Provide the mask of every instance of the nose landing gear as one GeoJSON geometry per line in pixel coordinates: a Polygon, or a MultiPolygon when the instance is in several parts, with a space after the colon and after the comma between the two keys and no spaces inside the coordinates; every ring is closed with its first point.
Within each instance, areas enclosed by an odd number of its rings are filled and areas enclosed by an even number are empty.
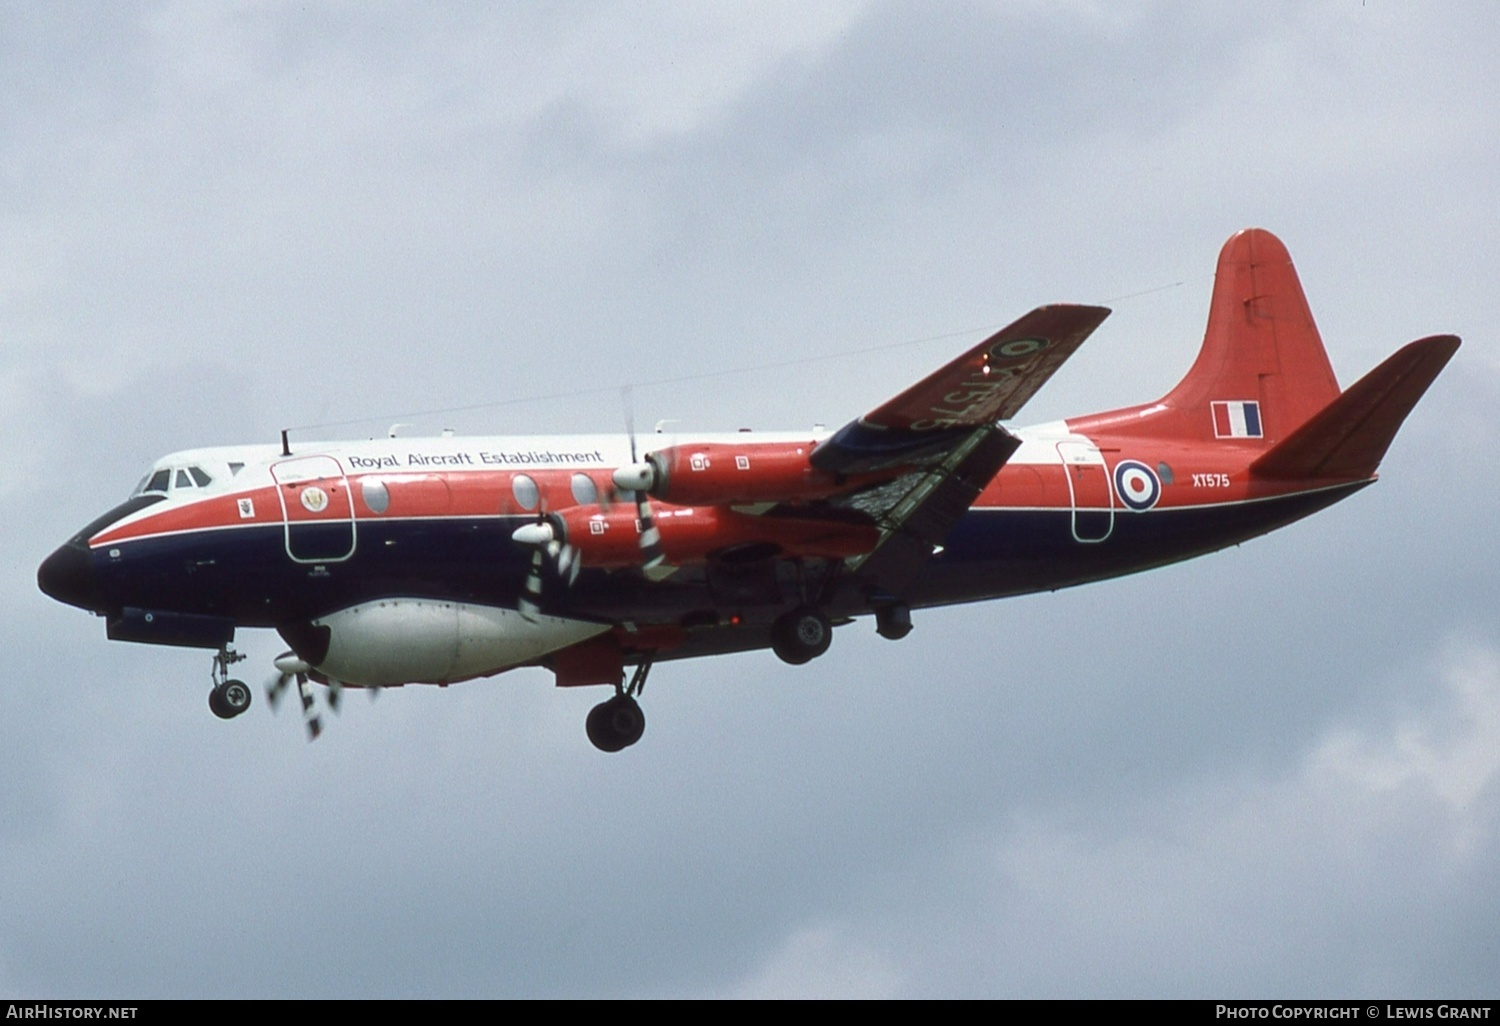
{"type": "Polygon", "coordinates": [[[250,707],[252,699],[251,690],[244,682],[229,677],[229,666],[248,657],[233,650],[226,644],[216,653],[212,674],[213,686],[209,695],[209,708],[217,717],[227,720],[239,716],[250,707]]]}

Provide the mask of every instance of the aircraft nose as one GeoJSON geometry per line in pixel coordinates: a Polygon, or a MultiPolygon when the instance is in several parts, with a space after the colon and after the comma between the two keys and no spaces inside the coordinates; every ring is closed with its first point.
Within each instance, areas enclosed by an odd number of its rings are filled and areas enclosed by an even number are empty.
{"type": "Polygon", "coordinates": [[[61,602],[92,611],[101,609],[101,595],[93,568],[91,552],[87,547],[76,542],[69,542],[60,547],[41,564],[37,575],[38,585],[43,592],[61,602]]]}

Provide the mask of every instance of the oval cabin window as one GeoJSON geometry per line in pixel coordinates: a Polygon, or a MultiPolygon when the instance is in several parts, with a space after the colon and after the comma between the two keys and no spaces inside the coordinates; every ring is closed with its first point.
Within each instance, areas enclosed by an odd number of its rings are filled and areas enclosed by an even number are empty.
{"type": "Polygon", "coordinates": [[[532,478],[524,474],[518,474],[513,478],[512,489],[515,500],[522,509],[530,511],[537,508],[540,498],[538,486],[532,478]]]}
{"type": "Polygon", "coordinates": [[[574,501],[581,505],[587,505],[595,503],[598,497],[598,491],[595,482],[585,473],[574,473],[571,480],[571,490],[574,501]]]}
{"type": "Polygon", "coordinates": [[[389,507],[389,491],[385,483],[378,478],[365,478],[362,482],[361,490],[364,502],[371,512],[378,514],[384,514],[389,507]]]}

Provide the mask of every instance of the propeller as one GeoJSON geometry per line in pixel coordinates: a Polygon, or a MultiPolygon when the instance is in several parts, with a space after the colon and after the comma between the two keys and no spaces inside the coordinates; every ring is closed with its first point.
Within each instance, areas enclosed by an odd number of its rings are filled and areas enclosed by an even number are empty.
{"type": "Polygon", "coordinates": [[[297,675],[297,685],[304,718],[310,741],[316,740],[322,732],[321,720],[315,709],[314,698],[310,681],[305,675],[297,675]]]}
{"type": "MultiPolygon", "coordinates": [[[[540,614],[544,571],[549,559],[557,577],[571,587],[581,570],[581,559],[576,548],[568,543],[566,524],[560,517],[549,515],[543,505],[534,522],[523,525],[512,532],[513,542],[533,550],[531,563],[517,607],[523,617],[533,623],[540,614]]],[[[665,557],[650,505],[650,490],[655,484],[657,472],[654,463],[639,459],[630,388],[622,389],[631,463],[615,470],[610,477],[616,493],[632,495],[636,505],[642,570],[649,578],[658,579],[668,575],[676,569],[665,565],[665,557]]],[[[601,501],[601,507],[607,507],[606,499],[601,501]]]]}
{"type": "Polygon", "coordinates": [[[513,542],[534,549],[531,565],[517,609],[528,620],[534,622],[539,613],[543,586],[542,576],[545,561],[550,558],[555,574],[570,587],[577,579],[581,563],[575,548],[567,543],[565,527],[561,521],[549,517],[544,513],[539,513],[537,521],[517,528],[512,534],[513,542]]]}
{"type": "Polygon", "coordinates": [[[630,388],[623,389],[627,432],[629,438],[631,462],[627,466],[618,468],[612,473],[612,482],[619,491],[633,493],[640,527],[639,543],[642,554],[642,567],[648,576],[657,576],[652,572],[660,569],[665,560],[659,531],[654,522],[649,502],[649,489],[656,483],[656,467],[649,461],[639,461],[630,388]]]}
{"type": "MultiPolygon", "coordinates": [[[[322,721],[315,707],[315,701],[310,678],[311,665],[289,650],[273,660],[278,674],[267,686],[267,700],[273,711],[277,709],[282,696],[292,683],[296,684],[304,718],[310,741],[318,738],[322,731],[322,721]]],[[[330,678],[328,682],[327,707],[334,712],[339,712],[343,687],[340,681],[330,678]]]]}
{"type": "Polygon", "coordinates": [[[311,667],[293,652],[289,651],[277,657],[273,662],[279,674],[267,684],[267,700],[273,711],[277,709],[282,696],[290,684],[295,680],[300,684],[306,680],[311,667]]]}

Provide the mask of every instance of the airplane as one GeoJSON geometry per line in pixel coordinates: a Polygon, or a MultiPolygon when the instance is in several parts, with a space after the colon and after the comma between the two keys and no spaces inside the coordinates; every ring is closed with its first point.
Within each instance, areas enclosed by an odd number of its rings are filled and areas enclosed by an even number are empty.
{"type": "Polygon", "coordinates": [[[805,664],[828,651],[834,629],[870,617],[879,636],[900,640],[912,630],[914,610],[1064,588],[1163,566],[1242,542],[1324,509],[1369,485],[1398,428],[1461,344],[1444,334],[1410,342],[1347,389],[1340,390],[1285,245],[1262,228],[1234,234],[1220,252],[1203,346],[1184,379],[1158,401],[1017,430],[1008,422],[1111,312],[1096,305],[1049,305],[1032,311],[836,432],[739,433],[677,438],[642,455],[633,429],[621,436],[387,438],[323,443],[269,444],[184,450],[159,459],[126,501],[89,523],[41,563],[37,582],[47,596],[105,617],[108,639],[214,650],[209,707],[226,720],[251,706],[251,688],[230,676],[237,629],[274,628],[289,646],[268,689],[272,704],[295,680],[310,738],[322,729],[310,681],[328,687],[324,704],[336,709],[341,689],[458,683],[525,666],[550,669],[557,685],[614,688],[586,717],[588,739],[606,753],[633,746],[645,731],[639,698],[654,663],[769,648],[787,664],[805,664]]]}

